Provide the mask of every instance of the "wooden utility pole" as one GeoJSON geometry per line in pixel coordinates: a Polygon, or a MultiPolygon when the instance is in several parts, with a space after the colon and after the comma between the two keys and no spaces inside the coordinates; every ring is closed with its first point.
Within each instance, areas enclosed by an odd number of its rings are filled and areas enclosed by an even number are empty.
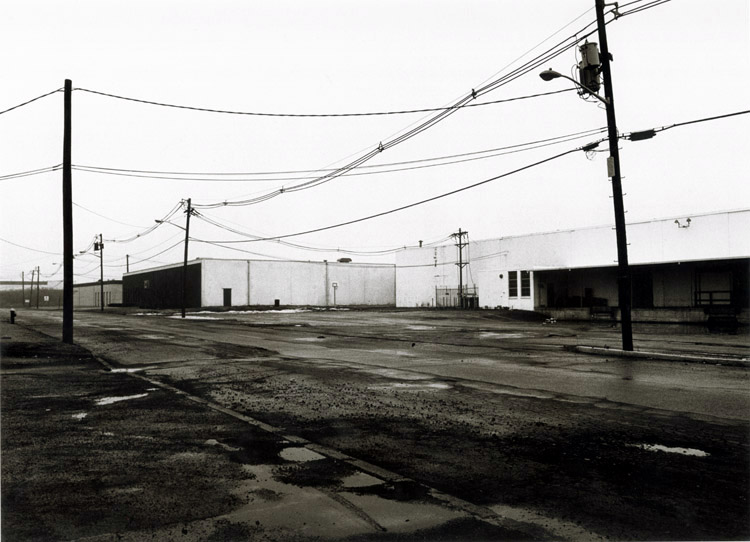
{"type": "Polygon", "coordinates": [[[188,247],[190,218],[192,211],[190,197],[187,201],[185,236],[184,251],[184,260],[182,278],[182,304],[181,315],[184,319],[186,315],[186,299],[187,277],[188,247]]]}
{"type": "Polygon", "coordinates": [[[38,265],[36,269],[37,283],[37,287],[36,304],[36,308],[39,309],[40,287],[40,269],[38,265]]]}
{"type": "Polygon", "coordinates": [[[31,273],[30,289],[29,308],[33,308],[34,282],[35,270],[36,269],[32,268],[31,273]]]}
{"type": "Polygon", "coordinates": [[[611,178],[614,204],[616,236],[618,259],[618,302],[621,314],[622,348],[627,351],[633,351],[631,309],[631,299],[632,283],[629,269],[625,217],[622,189],[618,143],[619,139],[616,124],[610,65],[611,56],[608,49],[604,12],[605,0],[595,0],[599,42],[601,50],[600,58],[606,104],[606,110],[610,156],[612,165],[611,178]]]}
{"type": "Polygon", "coordinates": [[[451,235],[457,239],[456,247],[457,246],[459,250],[459,262],[456,264],[459,268],[459,283],[458,294],[460,307],[464,309],[465,303],[464,304],[463,282],[463,269],[469,262],[463,263],[462,253],[463,249],[469,242],[463,242],[463,237],[468,236],[468,232],[463,231],[459,228],[459,232],[451,235]]]}
{"type": "Polygon", "coordinates": [[[100,260],[100,305],[101,307],[100,309],[103,313],[104,309],[104,292],[103,269],[103,236],[100,232],[98,245],[100,260]]]}
{"type": "Polygon", "coordinates": [[[72,198],[72,172],[71,149],[72,123],[72,81],[66,78],[64,88],[64,122],[63,145],[62,190],[63,216],[63,248],[64,252],[63,267],[63,312],[62,339],[64,343],[73,344],[73,338],[73,221],[72,198]]]}
{"type": "Polygon", "coordinates": [[[22,270],[21,276],[22,274],[22,300],[21,307],[25,309],[25,274],[22,270]]]}

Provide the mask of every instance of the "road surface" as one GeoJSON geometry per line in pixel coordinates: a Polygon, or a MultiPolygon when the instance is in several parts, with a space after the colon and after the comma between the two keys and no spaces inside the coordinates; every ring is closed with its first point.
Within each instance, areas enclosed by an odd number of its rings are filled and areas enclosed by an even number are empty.
{"type": "MultiPolygon", "coordinates": [[[[340,451],[511,518],[551,526],[571,538],[660,539],[746,539],[750,537],[749,489],[750,485],[750,388],[748,384],[748,335],[711,335],[698,328],[685,329],[667,326],[635,327],[635,347],[639,350],[704,356],[710,363],[624,359],[617,356],[591,356],[575,351],[575,346],[619,347],[619,331],[606,324],[551,324],[517,314],[489,311],[465,312],[374,310],[194,312],[186,320],[150,311],[76,312],[75,341],[114,367],[151,378],[309,440],[340,451]]],[[[60,336],[60,312],[22,311],[20,321],[53,336],[60,336]]]]}

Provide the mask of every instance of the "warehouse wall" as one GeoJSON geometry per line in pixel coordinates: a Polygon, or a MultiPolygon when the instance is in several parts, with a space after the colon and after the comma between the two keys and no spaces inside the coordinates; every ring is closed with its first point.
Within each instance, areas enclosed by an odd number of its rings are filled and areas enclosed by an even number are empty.
{"type": "Polygon", "coordinates": [[[396,286],[395,267],[390,265],[386,266],[375,266],[359,265],[348,263],[328,263],[328,271],[329,305],[366,305],[395,306],[396,296],[395,290],[396,286]]]}
{"type": "MultiPolygon", "coordinates": [[[[579,290],[592,289],[594,297],[606,299],[610,305],[617,305],[617,292],[612,273],[603,273],[602,268],[616,268],[617,252],[615,231],[611,225],[577,230],[552,232],[471,242],[463,257],[470,261],[468,280],[464,278],[464,285],[477,286],[480,307],[508,306],[519,310],[547,306],[549,270],[571,270],[571,283],[556,284],[552,294],[555,298],[566,286],[570,297],[580,296],[579,290]],[[531,271],[533,285],[531,298],[508,298],[508,271],[531,271]],[[584,268],[600,268],[593,274],[583,272],[584,268]],[[540,271],[545,274],[546,280],[539,280],[540,271]]],[[[738,211],[691,216],[690,227],[677,227],[687,225],[687,217],[629,224],[627,228],[629,261],[632,266],[689,261],[719,261],[731,258],[748,258],[750,245],[750,210],[738,211]]],[[[397,255],[397,278],[396,303],[398,307],[434,306],[435,287],[456,287],[458,283],[458,249],[453,245],[408,249],[397,255]]],[[[653,294],[655,306],[691,306],[691,278],[682,272],[678,275],[654,275],[653,294]]]]}
{"type": "Polygon", "coordinates": [[[228,306],[240,306],[249,304],[248,299],[248,262],[244,260],[202,260],[201,306],[224,306],[225,289],[230,291],[231,302],[228,306]]]}
{"type": "MultiPolygon", "coordinates": [[[[182,282],[183,264],[177,264],[169,266],[134,272],[123,275],[123,300],[125,304],[148,308],[178,308],[182,306],[182,282]]],[[[186,307],[193,308],[201,306],[201,261],[188,262],[187,272],[186,307]]]]}
{"type": "Polygon", "coordinates": [[[395,305],[395,271],[392,265],[371,265],[331,262],[308,262],[248,260],[203,260],[202,306],[223,306],[225,290],[231,289],[231,305],[256,305],[265,306],[274,305],[277,299],[280,305],[311,305],[315,306],[352,305],[395,305]]]}
{"type": "MultiPolygon", "coordinates": [[[[73,292],[73,297],[74,307],[101,307],[100,302],[101,284],[97,283],[88,283],[84,284],[74,285],[73,292]]],[[[123,291],[123,286],[121,282],[104,282],[104,296],[105,306],[115,303],[122,303],[123,291]]]]}

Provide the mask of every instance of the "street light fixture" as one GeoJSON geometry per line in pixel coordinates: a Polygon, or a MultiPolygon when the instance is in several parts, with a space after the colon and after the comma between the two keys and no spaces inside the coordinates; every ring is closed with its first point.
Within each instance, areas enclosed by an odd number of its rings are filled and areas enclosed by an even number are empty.
{"type": "Polygon", "coordinates": [[[544,81],[549,81],[561,77],[569,80],[604,103],[606,107],[609,146],[610,156],[608,160],[608,175],[611,179],[612,184],[618,263],[618,301],[621,317],[622,349],[626,351],[633,351],[631,308],[632,284],[628,261],[627,241],[620,167],[618,141],[611,75],[609,63],[611,58],[608,47],[604,14],[605,0],[596,0],[595,4],[598,30],[598,35],[601,52],[598,57],[601,61],[601,69],[605,97],[600,96],[573,79],[551,69],[539,74],[544,81]]]}
{"type": "Polygon", "coordinates": [[[610,105],[610,101],[606,98],[601,96],[592,90],[585,86],[580,83],[571,77],[565,75],[551,69],[549,69],[540,73],[539,76],[545,81],[550,81],[557,78],[563,78],[568,80],[572,82],[577,86],[583,89],[590,94],[602,102],[606,105],[610,105]]]}

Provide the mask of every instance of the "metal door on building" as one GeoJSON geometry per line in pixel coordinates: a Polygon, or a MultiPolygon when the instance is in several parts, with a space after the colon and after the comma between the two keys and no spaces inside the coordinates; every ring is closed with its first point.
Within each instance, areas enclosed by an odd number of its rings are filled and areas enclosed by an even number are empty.
{"type": "Polygon", "coordinates": [[[232,306],[232,289],[230,288],[224,288],[223,291],[223,306],[232,306]]]}

